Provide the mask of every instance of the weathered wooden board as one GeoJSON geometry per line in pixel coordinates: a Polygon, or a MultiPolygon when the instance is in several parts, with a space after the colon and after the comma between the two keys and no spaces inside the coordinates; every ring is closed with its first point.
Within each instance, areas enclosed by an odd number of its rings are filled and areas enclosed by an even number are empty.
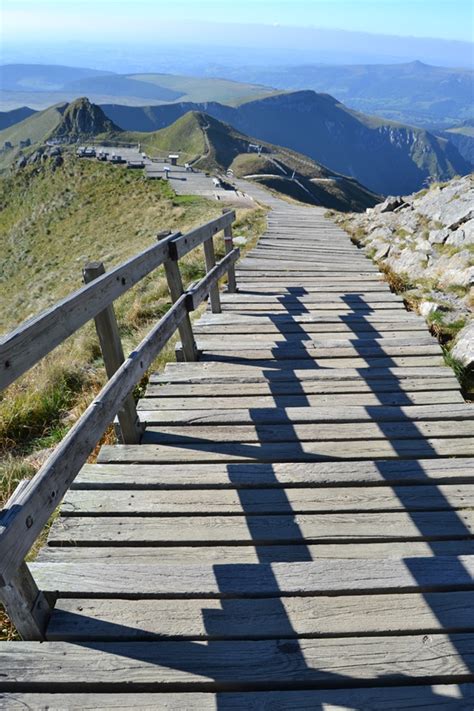
{"type": "MultiPolygon", "coordinates": [[[[274,383],[264,382],[238,383],[225,383],[219,384],[218,392],[220,397],[252,395],[295,395],[360,393],[393,392],[395,386],[388,380],[373,381],[367,382],[361,379],[342,381],[278,381],[274,383]]],[[[214,397],[216,393],[216,385],[204,383],[188,384],[179,382],[170,384],[164,383],[156,378],[150,378],[145,397],[214,397]]],[[[441,379],[407,379],[403,381],[403,389],[405,393],[416,391],[428,391],[459,390],[459,382],[452,376],[441,379]]],[[[464,403],[449,408],[443,407],[446,417],[459,410],[465,413],[469,418],[469,413],[474,408],[464,403]]],[[[440,411],[437,405],[425,406],[426,411],[440,411]]],[[[411,407],[409,412],[411,417],[419,409],[411,407]]],[[[384,409],[380,406],[373,416],[375,420],[377,411],[384,409]]],[[[325,408],[328,413],[333,409],[325,408]]]]}
{"type": "Polygon", "coordinates": [[[178,464],[163,464],[109,463],[87,464],[82,468],[71,488],[113,488],[176,489],[189,487],[194,488],[263,488],[300,486],[315,487],[362,485],[390,486],[414,484],[465,484],[474,482],[474,458],[437,458],[436,459],[371,461],[351,462],[326,461],[318,463],[275,463],[270,465],[261,463],[234,464],[230,467],[225,464],[190,464],[184,468],[178,464]]]}
{"type": "Polygon", "coordinates": [[[400,344],[397,339],[373,340],[366,339],[350,341],[339,340],[328,343],[318,342],[313,340],[305,341],[290,341],[280,340],[275,343],[264,343],[254,342],[250,339],[242,337],[233,341],[225,342],[223,338],[202,336],[197,339],[198,347],[203,350],[219,353],[227,351],[240,354],[244,356],[264,359],[272,356],[277,359],[286,358],[303,358],[309,356],[316,358],[344,358],[358,356],[377,357],[442,354],[439,344],[428,338],[420,339],[413,338],[412,343],[408,339],[406,343],[400,344]]]}
{"type": "Polygon", "coordinates": [[[288,506],[288,514],[245,517],[239,516],[192,516],[129,517],[123,516],[98,517],[80,516],[64,517],[55,521],[50,531],[48,541],[50,545],[140,545],[245,544],[250,545],[313,542],[351,542],[403,540],[438,540],[472,538],[474,528],[474,510],[401,513],[382,513],[293,514],[288,506]]]}
{"type": "Polygon", "coordinates": [[[97,641],[167,639],[261,639],[397,633],[429,633],[474,631],[474,591],[445,593],[363,595],[334,597],[300,597],[218,600],[129,600],[61,599],[57,602],[48,626],[47,639],[51,641],[93,640],[97,641]]]}
{"type": "MultiPolygon", "coordinates": [[[[85,571],[90,564],[145,565],[172,565],[176,566],[194,564],[197,560],[202,564],[248,564],[282,562],[311,561],[326,559],[374,559],[397,558],[403,559],[419,557],[474,555],[474,539],[425,542],[421,541],[383,542],[374,543],[304,544],[256,546],[246,545],[175,546],[171,547],[109,546],[44,547],[37,558],[38,563],[65,563],[69,565],[77,561],[83,564],[85,571]]],[[[55,588],[57,581],[57,568],[50,567],[50,587],[55,588]]],[[[64,589],[64,594],[73,594],[64,589]]]]}
{"type": "MultiPolygon", "coordinates": [[[[406,392],[402,390],[397,392],[353,393],[324,393],[313,395],[298,394],[290,395],[246,396],[208,397],[148,397],[140,399],[137,406],[138,411],[142,411],[141,418],[152,423],[154,415],[147,415],[151,411],[162,411],[164,420],[173,416],[165,414],[165,410],[174,411],[181,410],[182,417],[199,417],[201,412],[216,413],[227,410],[265,410],[315,408],[328,409],[332,406],[336,409],[343,407],[359,407],[375,409],[381,406],[397,407],[401,406],[446,405],[462,404],[463,400],[459,390],[427,392],[406,392]]],[[[260,417],[255,411],[255,418],[260,417]]]]}
{"type": "Polygon", "coordinates": [[[440,438],[466,437],[474,439],[474,423],[470,421],[459,421],[441,420],[428,422],[421,420],[415,422],[406,417],[399,422],[357,422],[313,423],[309,424],[289,423],[285,424],[277,423],[268,424],[262,423],[247,425],[221,423],[199,424],[189,423],[182,427],[175,425],[148,426],[141,440],[142,444],[161,444],[186,445],[192,442],[203,443],[251,443],[316,442],[345,440],[360,441],[383,439],[411,439],[419,437],[440,438]]]}
{"type": "Polygon", "coordinates": [[[0,656],[2,672],[1,688],[6,691],[15,691],[27,683],[30,690],[47,691],[95,690],[102,684],[106,690],[131,690],[136,686],[140,691],[184,689],[195,690],[287,689],[289,687],[320,688],[326,685],[347,687],[351,684],[390,682],[406,683],[407,677],[411,680],[434,678],[436,682],[449,681],[456,682],[472,680],[472,665],[474,661],[474,633],[460,633],[449,635],[409,635],[384,637],[344,638],[289,641],[215,641],[206,646],[193,642],[155,642],[95,643],[91,645],[77,645],[64,642],[24,643],[16,645],[13,654],[8,643],[0,643],[0,656]]]}
{"type": "Polygon", "coordinates": [[[355,487],[271,489],[255,489],[251,491],[213,490],[131,491],[90,490],[79,490],[69,491],[63,502],[61,510],[62,515],[102,515],[134,516],[139,515],[168,515],[225,514],[242,515],[304,513],[361,512],[453,510],[457,509],[474,508],[474,482],[470,485],[374,487],[355,487]]]}
{"type": "Polygon", "coordinates": [[[221,565],[185,564],[177,566],[152,563],[143,566],[135,563],[125,566],[119,561],[105,565],[101,562],[83,565],[79,560],[72,563],[36,563],[28,565],[44,591],[58,593],[59,597],[89,596],[144,598],[213,598],[302,596],[317,595],[354,595],[360,593],[450,592],[474,589],[474,556],[443,557],[437,556],[426,558],[420,557],[408,561],[401,559],[324,559],[313,562],[300,562],[221,565]]]}
{"type": "Polygon", "coordinates": [[[128,711],[138,705],[142,711],[155,711],[160,708],[169,711],[217,711],[274,711],[311,711],[322,708],[326,711],[400,711],[451,711],[470,711],[474,705],[474,684],[461,683],[401,687],[381,687],[300,691],[255,692],[183,693],[86,693],[62,694],[0,693],[0,704],[13,711],[36,711],[41,708],[50,711],[99,711],[103,709],[116,709],[120,711],[128,711]]]}
{"type": "Polygon", "coordinates": [[[387,356],[383,353],[358,357],[347,357],[340,355],[334,350],[330,356],[319,356],[318,352],[302,352],[293,354],[275,349],[274,351],[245,351],[207,350],[201,357],[202,362],[217,361],[223,363],[231,362],[237,364],[252,363],[264,369],[273,368],[277,365],[290,370],[308,367],[316,369],[323,368],[389,368],[394,366],[405,367],[420,366],[428,368],[441,366],[443,362],[442,355],[415,355],[387,356]]]}
{"type": "Polygon", "coordinates": [[[376,440],[368,441],[338,440],[321,442],[279,443],[237,443],[183,442],[178,445],[155,445],[151,444],[104,446],[97,461],[104,462],[194,463],[221,462],[234,463],[251,461],[274,462],[296,462],[332,460],[365,460],[395,458],[413,458],[447,456],[474,457],[474,439],[470,437],[453,438],[449,439],[419,437],[411,439],[376,440]]]}

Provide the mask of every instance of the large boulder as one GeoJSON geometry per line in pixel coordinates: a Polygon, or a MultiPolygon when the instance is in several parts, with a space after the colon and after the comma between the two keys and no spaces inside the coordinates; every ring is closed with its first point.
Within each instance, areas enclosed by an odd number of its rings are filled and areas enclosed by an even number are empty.
{"type": "Polygon", "coordinates": [[[459,333],[451,350],[451,355],[457,360],[466,368],[472,370],[474,369],[474,321],[470,321],[459,333]]]}

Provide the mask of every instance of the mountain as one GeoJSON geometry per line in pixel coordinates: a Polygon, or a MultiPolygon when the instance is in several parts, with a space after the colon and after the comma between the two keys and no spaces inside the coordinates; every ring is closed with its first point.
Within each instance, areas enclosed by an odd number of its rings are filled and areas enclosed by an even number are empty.
{"type": "Polygon", "coordinates": [[[250,177],[260,183],[298,200],[342,211],[359,211],[375,205],[381,198],[354,180],[335,173],[305,156],[284,148],[260,141],[260,154],[255,152],[256,140],[203,112],[191,110],[168,127],[149,133],[126,132],[119,135],[122,140],[140,143],[149,152],[158,151],[162,152],[177,151],[197,169],[218,172],[232,170],[235,177],[250,177]]]}
{"type": "Polygon", "coordinates": [[[68,104],[60,110],[61,118],[57,126],[53,129],[48,138],[62,140],[70,143],[78,140],[82,140],[105,133],[122,131],[111,120],[107,118],[101,108],[93,104],[86,98],[81,98],[68,104]]]}
{"type": "Polygon", "coordinates": [[[351,108],[393,120],[425,127],[448,127],[462,120],[473,116],[474,72],[470,69],[460,69],[429,65],[419,61],[399,64],[379,64],[330,66],[326,65],[274,66],[219,68],[223,76],[264,84],[288,90],[312,89],[318,92],[329,93],[351,108]]]}
{"type": "Polygon", "coordinates": [[[4,112],[0,112],[0,130],[2,130],[18,123],[22,121],[35,113],[35,111],[26,106],[4,112]]]}
{"type": "Polygon", "coordinates": [[[213,102],[205,103],[179,103],[172,106],[131,108],[107,105],[103,106],[105,113],[119,126],[125,129],[139,128],[150,130],[167,125],[189,111],[202,111],[248,135],[288,148],[308,156],[332,170],[354,178],[375,193],[386,194],[405,194],[421,189],[426,179],[447,180],[457,174],[467,174],[471,166],[446,139],[435,136],[425,130],[358,113],[346,107],[331,96],[310,91],[279,94],[251,101],[232,107],[213,102]]]}
{"type": "Polygon", "coordinates": [[[2,89],[0,106],[5,109],[9,109],[26,104],[36,109],[45,109],[53,104],[69,102],[80,96],[87,95],[93,103],[117,103],[141,106],[145,103],[154,105],[176,101],[215,101],[232,104],[245,99],[260,97],[274,93],[273,89],[259,85],[252,85],[245,81],[239,82],[229,79],[188,76],[158,73],[137,73],[123,74],[65,66],[21,64],[0,66],[0,85],[2,89]]]}
{"type": "Polygon", "coordinates": [[[448,140],[455,145],[460,154],[474,167],[474,119],[467,119],[460,124],[449,128],[437,134],[448,140]]]}
{"type": "Polygon", "coordinates": [[[0,170],[7,168],[11,165],[24,149],[30,150],[35,146],[54,140],[67,143],[79,140],[84,140],[100,133],[112,132],[116,133],[122,131],[104,113],[99,107],[92,104],[84,97],[69,104],[65,103],[53,106],[41,112],[37,112],[20,122],[0,131],[0,170]]]}
{"type": "Polygon", "coordinates": [[[58,65],[24,64],[7,64],[0,66],[0,85],[3,92],[26,92],[30,91],[41,92],[47,92],[60,90],[69,82],[80,80],[87,77],[91,78],[104,75],[111,75],[111,72],[79,67],[73,67],[58,65]]]}

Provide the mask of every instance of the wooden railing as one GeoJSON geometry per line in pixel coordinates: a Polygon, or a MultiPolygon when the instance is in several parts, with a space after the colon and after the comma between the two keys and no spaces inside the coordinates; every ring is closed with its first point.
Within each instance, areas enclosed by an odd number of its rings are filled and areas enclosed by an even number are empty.
{"type": "Polygon", "coordinates": [[[236,213],[227,209],[223,215],[187,233],[161,234],[159,242],[106,274],[102,262],[89,264],[83,270],[85,286],[33,319],[26,321],[0,341],[0,388],[4,388],[24,373],[88,321],[94,319],[102,350],[108,382],[33,478],[21,482],[7,503],[0,516],[0,599],[18,632],[24,639],[43,640],[51,609],[50,602],[38,588],[25,563],[25,558],[82,467],[112,421],[118,415],[120,440],[124,443],[140,442],[141,429],[131,391],[175,332],[179,330],[181,341],[181,358],[194,362],[199,356],[195,343],[189,314],[209,295],[213,313],[221,310],[218,280],[227,273],[229,292],[236,290],[234,265],[239,256],[239,250],[232,247],[232,227],[236,213]],[[173,305],[129,356],[124,358],[113,306],[114,301],[160,265],[164,266],[173,305]],[[178,260],[202,244],[204,248],[207,275],[188,290],[184,290],[178,260]],[[216,264],[213,236],[223,230],[226,255],[216,264]]]}

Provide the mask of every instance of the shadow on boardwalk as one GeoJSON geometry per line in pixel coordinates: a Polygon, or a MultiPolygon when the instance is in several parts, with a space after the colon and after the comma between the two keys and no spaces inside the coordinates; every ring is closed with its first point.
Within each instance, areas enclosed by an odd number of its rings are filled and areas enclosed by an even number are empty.
{"type": "MultiPolygon", "coordinates": [[[[275,596],[268,600],[269,609],[283,621],[278,640],[273,638],[274,651],[283,653],[290,666],[287,684],[257,683],[251,679],[241,686],[247,690],[322,689],[316,702],[310,700],[300,708],[323,709],[325,689],[371,686],[429,684],[433,681],[395,674],[366,682],[348,676],[326,673],[321,681],[321,670],[308,666],[304,653],[281,598],[275,596]],[[293,683],[292,674],[299,680],[293,683]]],[[[202,679],[201,690],[223,689],[216,694],[216,708],[220,711],[242,709],[236,696],[226,692],[239,689],[240,684],[229,677],[226,667],[228,663],[239,666],[239,661],[245,666],[250,658],[259,663],[255,656],[256,642],[206,642],[181,641],[176,643],[182,652],[182,665],[173,663],[174,668],[200,675],[202,679]]],[[[259,562],[259,569],[268,580],[274,575],[270,563],[281,560],[281,555],[275,556],[275,546],[261,544],[260,518],[252,513],[252,489],[240,488],[242,464],[229,464],[227,468],[229,481],[237,487],[241,505],[259,562]]],[[[265,487],[274,485],[275,499],[279,511],[285,511],[291,522],[287,528],[292,544],[284,544],[295,553],[290,557],[291,562],[313,560],[284,489],[280,485],[271,463],[262,465],[265,487]]],[[[300,299],[307,293],[304,288],[288,288],[288,294],[279,298],[285,309],[281,314],[267,314],[284,342],[290,332],[292,344],[309,339],[304,329],[295,319],[289,322],[288,318],[310,312],[300,299]]],[[[380,338],[382,334],[363,316],[372,310],[359,294],[346,294],[343,299],[346,305],[357,312],[357,319],[351,313],[341,317],[354,334],[353,344],[363,358],[362,338],[380,338]]],[[[211,639],[221,637],[229,619],[233,617],[239,601],[223,598],[221,611],[207,609],[203,599],[202,613],[206,631],[211,639]]],[[[216,564],[213,569],[219,589],[224,597],[228,592],[230,578],[238,580],[258,572],[252,565],[236,564],[216,564]]],[[[161,650],[154,644],[151,658],[146,643],[123,646],[124,655],[162,666],[169,666],[166,643],[161,650]]],[[[399,394],[398,420],[405,423],[413,439],[423,439],[416,425],[403,414],[402,405],[410,403],[397,379],[391,372],[390,365],[386,367],[385,380],[391,383],[391,392],[399,394]]],[[[470,538],[471,534],[441,491],[437,490],[438,501],[432,507],[449,511],[452,527],[458,538],[470,538]]],[[[276,383],[281,381],[276,359],[275,368],[264,371],[276,408],[288,408],[288,395],[280,396],[276,383]]],[[[426,529],[426,520],[422,512],[409,511],[409,515],[422,536],[426,538],[434,556],[441,554],[438,541],[431,540],[432,530],[426,529]]],[[[420,707],[435,708],[444,698],[427,685],[419,698],[420,707]]],[[[285,368],[285,379],[293,384],[293,391],[299,406],[306,393],[294,371],[285,368]]],[[[208,444],[210,451],[218,451],[215,444],[208,440],[197,440],[182,436],[177,445],[192,449],[193,443],[208,444]]],[[[372,340],[372,347],[378,349],[367,363],[369,369],[373,358],[380,356],[386,362],[390,360],[383,348],[383,341],[372,340]]],[[[441,607],[431,610],[445,629],[450,630],[450,621],[441,607]]],[[[297,361],[298,370],[317,368],[316,363],[309,357],[297,361]]],[[[459,561],[458,580],[471,584],[471,577],[459,561]]],[[[412,463],[413,472],[433,484],[424,473],[422,466],[415,459],[412,463]]],[[[424,439],[423,457],[437,457],[429,442],[424,439]]],[[[242,446],[242,451],[254,455],[261,442],[242,446]]],[[[404,494],[410,488],[393,486],[393,490],[404,505],[404,494]]],[[[408,558],[403,561],[416,578],[415,559],[408,558]]],[[[250,411],[258,434],[260,427],[257,408],[250,411]]],[[[285,706],[284,694],[274,707],[290,711],[291,705],[285,706]]],[[[376,462],[380,473],[383,478],[387,462],[376,462]]],[[[367,711],[354,697],[351,708],[367,711]]],[[[390,424],[376,421],[383,434],[390,424]]],[[[84,646],[102,649],[100,642],[84,646]]],[[[273,353],[277,359],[280,346],[276,346],[273,353]]],[[[278,580],[273,576],[274,588],[278,590],[278,580]]],[[[367,407],[367,413],[374,414],[373,407],[367,407]]],[[[452,643],[455,650],[457,641],[453,635],[452,643]]],[[[463,648],[457,648],[457,653],[463,656],[463,648]]],[[[392,441],[392,445],[397,452],[397,441],[392,441]]],[[[284,424],[293,427],[289,418],[284,424]]],[[[338,460],[337,451],[331,460],[338,460]]],[[[433,599],[425,596],[427,604],[433,599]]],[[[368,377],[365,381],[370,386],[371,381],[368,377]]],[[[328,691],[328,704],[332,694],[328,691]]],[[[265,667],[264,657],[260,663],[265,667]]],[[[234,362],[230,355],[227,361],[234,362]]]]}

